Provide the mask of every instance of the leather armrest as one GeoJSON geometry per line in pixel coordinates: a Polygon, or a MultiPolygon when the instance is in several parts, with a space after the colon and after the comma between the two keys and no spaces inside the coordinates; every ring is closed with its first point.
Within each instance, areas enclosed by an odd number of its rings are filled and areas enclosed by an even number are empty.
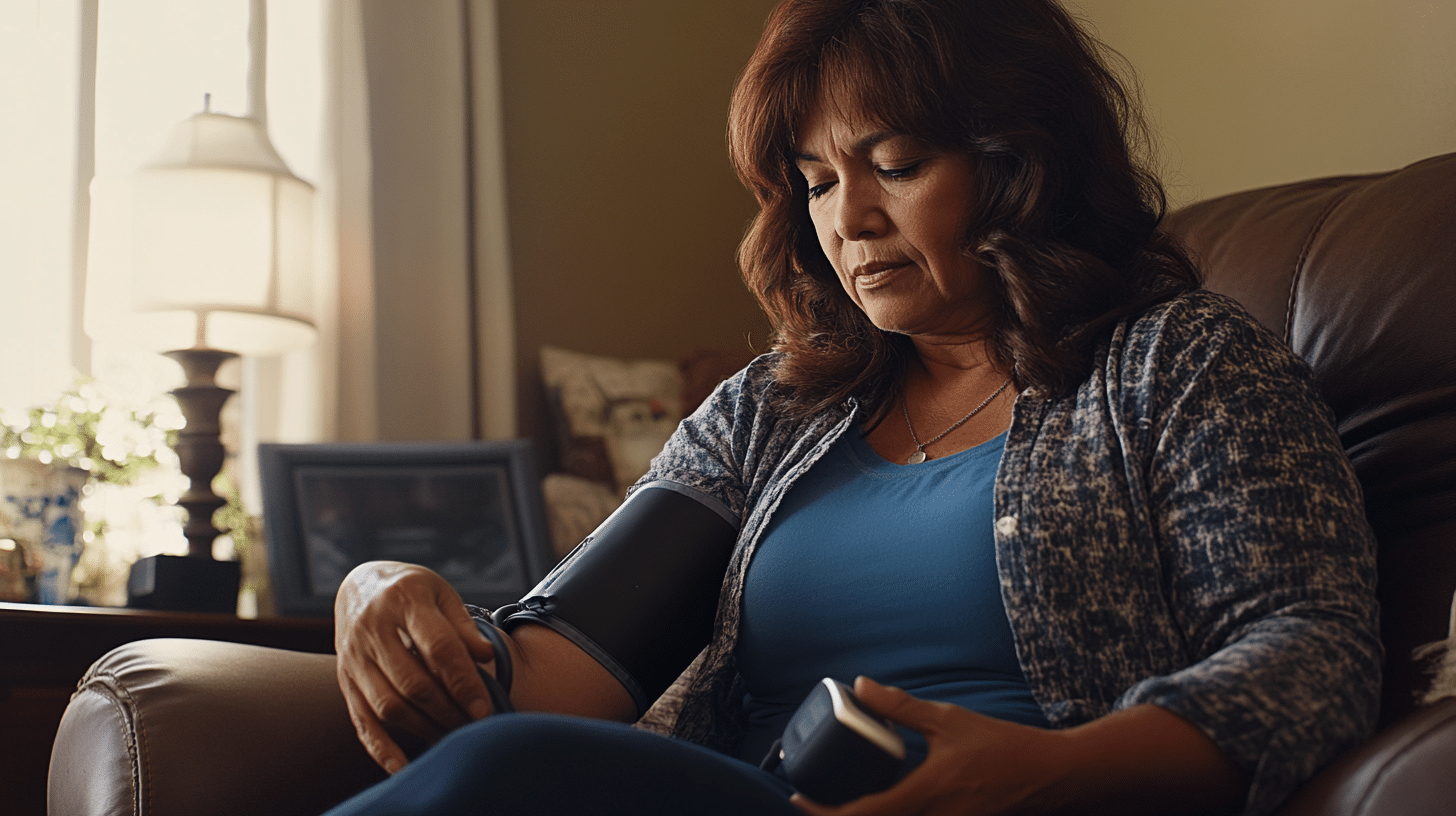
{"type": "Polygon", "coordinates": [[[1456,812],[1456,704],[1456,698],[1446,698],[1419,709],[1378,732],[1374,738],[1321,771],[1282,808],[1279,816],[1404,816],[1456,812]]]}
{"type": "Polygon", "coordinates": [[[52,750],[47,806],[50,816],[111,815],[156,816],[317,814],[385,776],[358,743],[336,680],[335,657],[240,644],[200,640],[162,639],[133,642],[111,651],[90,668],[64,715],[52,750]]]}

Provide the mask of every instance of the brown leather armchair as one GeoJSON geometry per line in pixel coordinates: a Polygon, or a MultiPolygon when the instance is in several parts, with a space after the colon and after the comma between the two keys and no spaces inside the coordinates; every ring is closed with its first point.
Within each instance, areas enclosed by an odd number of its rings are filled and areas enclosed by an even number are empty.
{"type": "MultiPolygon", "coordinates": [[[[1414,696],[1430,682],[1410,653],[1417,645],[1446,638],[1447,609],[1456,586],[1456,153],[1380,175],[1321,179],[1225,196],[1189,207],[1169,218],[1169,226],[1196,251],[1209,275],[1208,287],[1234,296],[1313,364],[1366,493],[1368,514],[1380,542],[1382,633],[1387,652],[1383,725],[1374,740],[1325,769],[1285,807],[1288,816],[1389,816],[1456,812],[1456,696],[1418,707],[1414,696]]],[[[198,814],[316,814],[382,776],[355,741],[329,657],[205,641],[156,640],[129,644],[100,659],[83,680],[61,724],[52,756],[48,795],[52,816],[131,814],[194,816],[198,814]]]]}

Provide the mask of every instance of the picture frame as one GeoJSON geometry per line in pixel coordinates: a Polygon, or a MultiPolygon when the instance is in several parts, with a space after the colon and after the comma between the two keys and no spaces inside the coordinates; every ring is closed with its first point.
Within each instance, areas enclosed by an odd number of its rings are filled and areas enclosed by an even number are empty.
{"type": "Polygon", "coordinates": [[[521,599],[555,564],[543,508],[540,478],[532,444],[526,439],[503,441],[465,441],[410,443],[259,444],[258,453],[263,498],[265,545],[276,612],[286,616],[330,616],[340,581],[355,566],[374,559],[419,563],[443,575],[467,603],[491,609],[521,599]]]}

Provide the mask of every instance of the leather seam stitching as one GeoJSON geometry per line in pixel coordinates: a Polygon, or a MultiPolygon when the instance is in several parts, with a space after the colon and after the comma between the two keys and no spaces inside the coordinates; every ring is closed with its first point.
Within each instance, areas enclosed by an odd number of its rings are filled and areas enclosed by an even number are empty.
{"type": "Polygon", "coordinates": [[[1333,212],[1349,195],[1350,191],[1346,190],[1328,204],[1320,214],[1307,236],[1295,265],[1287,298],[1283,329],[1283,342],[1292,348],[1292,328],[1296,294],[1314,244],[1321,232],[1324,225],[1333,212]]]}
{"type": "Polygon", "coordinates": [[[136,701],[116,674],[108,671],[94,674],[92,680],[103,680],[114,696],[114,704],[123,715],[123,719],[129,721],[135,734],[135,739],[128,746],[128,750],[134,764],[138,769],[138,774],[130,776],[133,787],[132,796],[135,812],[140,814],[153,812],[150,798],[151,786],[145,782],[150,777],[149,752],[143,750],[146,741],[145,730],[136,701]],[[128,706],[120,705],[123,698],[128,706]]]}

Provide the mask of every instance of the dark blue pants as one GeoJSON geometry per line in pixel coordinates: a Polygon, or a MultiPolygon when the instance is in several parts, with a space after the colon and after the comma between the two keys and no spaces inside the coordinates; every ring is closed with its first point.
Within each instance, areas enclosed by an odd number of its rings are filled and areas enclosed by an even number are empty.
{"type": "Polygon", "coordinates": [[[398,773],[331,810],[326,816],[450,816],[458,814],[556,816],[595,814],[747,816],[802,816],[788,801],[792,789],[779,778],[756,767],[698,745],[637,730],[628,726],[586,719],[542,714],[509,714],[487,718],[453,732],[398,773]]]}

